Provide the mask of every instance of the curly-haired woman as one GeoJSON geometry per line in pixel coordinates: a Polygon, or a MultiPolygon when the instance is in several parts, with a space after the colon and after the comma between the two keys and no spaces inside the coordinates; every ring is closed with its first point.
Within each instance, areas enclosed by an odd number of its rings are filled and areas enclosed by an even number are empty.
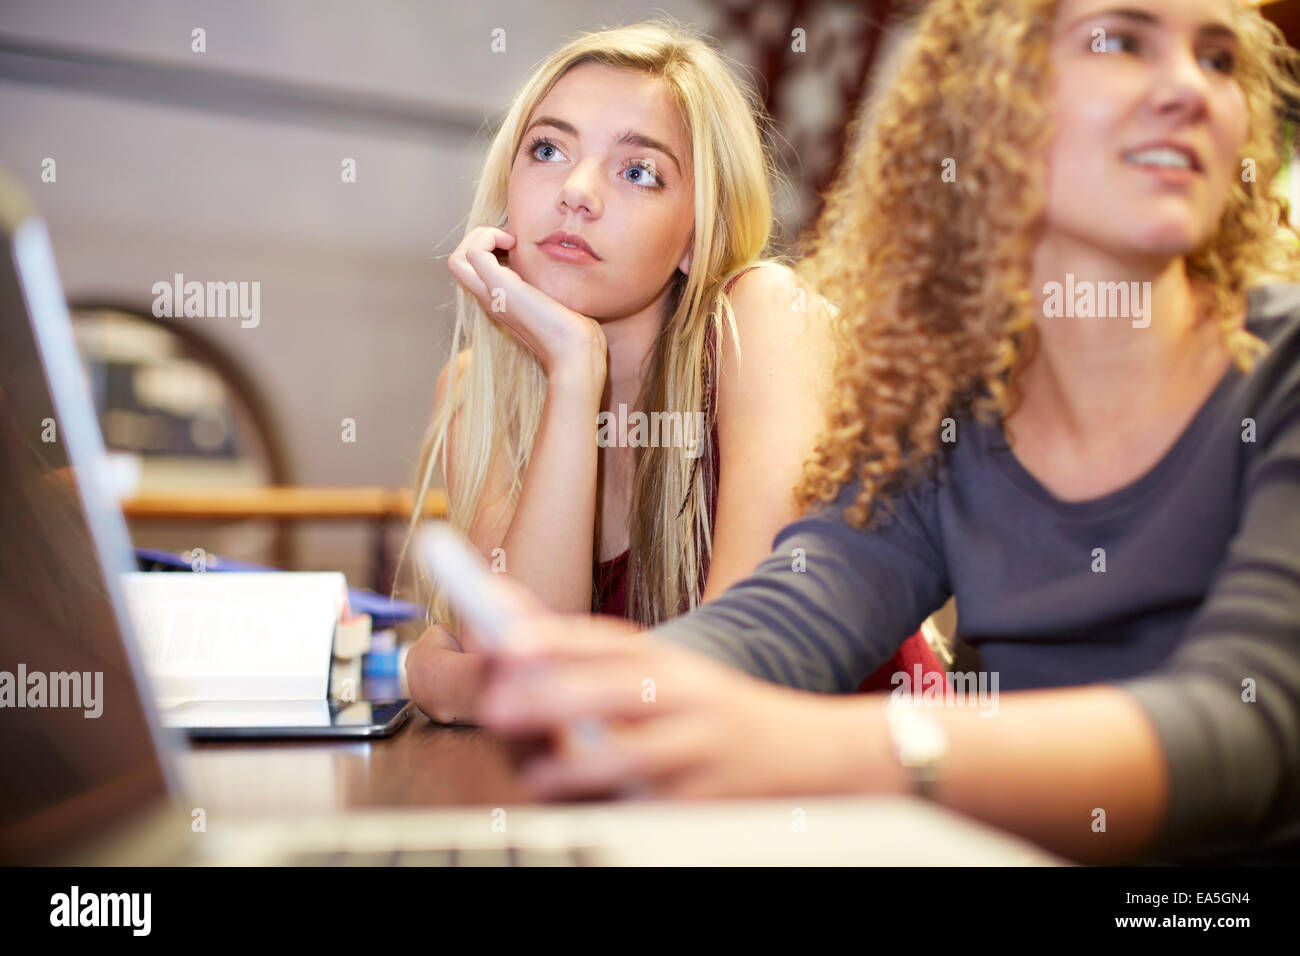
{"type": "Polygon", "coordinates": [[[1300,287],[1269,282],[1297,276],[1294,234],[1278,231],[1285,212],[1269,190],[1280,165],[1278,116],[1283,94],[1296,94],[1281,33],[1234,0],[974,0],[938,0],[928,5],[829,203],[804,274],[837,306],[853,346],[840,358],[828,422],[800,489],[804,501],[823,505],[779,534],[772,556],[715,602],[654,631],[655,640],[606,640],[618,627],[537,613],[516,593],[524,619],[481,704],[489,723],[510,734],[554,730],[588,717],[607,721],[604,736],[569,735],[527,770],[543,794],[606,793],[634,782],[642,792],[670,795],[913,791],[1083,861],[1293,852],[1300,838],[1300,287]],[[960,704],[950,686],[909,695],[828,698],[805,691],[848,691],[949,595],[956,595],[962,639],[976,648],[993,693],[969,706],[905,707],[904,699],[960,704]],[[638,694],[646,674],[655,677],[659,703],[648,708],[638,694]]]}

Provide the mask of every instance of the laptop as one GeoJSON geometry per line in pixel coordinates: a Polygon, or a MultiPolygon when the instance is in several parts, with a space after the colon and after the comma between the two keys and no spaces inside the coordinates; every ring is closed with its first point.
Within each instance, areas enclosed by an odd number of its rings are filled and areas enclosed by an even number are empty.
{"type": "Polygon", "coordinates": [[[314,813],[227,820],[195,832],[190,809],[201,805],[182,775],[188,744],[183,732],[162,727],[122,600],[120,576],[134,567],[126,525],[106,480],[104,451],[44,224],[15,187],[0,179],[0,469],[0,857],[0,864],[364,864],[429,865],[735,864],[1040,865],[1062,862],[1028,843],[917,800],[894,798],[801,798],[661,804],[631,802],[511,808],[509,833],[487,825],[492,807],[314,813]]]}

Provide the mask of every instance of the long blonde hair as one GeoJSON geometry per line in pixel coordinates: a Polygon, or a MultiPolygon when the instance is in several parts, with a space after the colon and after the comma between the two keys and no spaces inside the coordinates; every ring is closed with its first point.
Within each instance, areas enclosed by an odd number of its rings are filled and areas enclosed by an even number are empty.
{"type": "MultiPolygon", "coordinates": [[[[838,308],[848,345],[837,362],[827,424],[795,495],[801,506],[834,500],[844,484],[860,478],[862,489],[845,514],[849,523],[864,527],[904,482],[937,463],[942,421],[968,413],[1006,421],[1017,405],[1016,374],[1032,356],[1035,330],[1031,256],[1045,204],[1045,155],[1054,129],[1047,111],[1051,40],[1058,0],[936,0],[927,6],[900,57],[896,78],[859,124],[863,136],[830,195],[800,276],[838,308]],[[940,188],[935,180],[947,157],[960,157],[966,183],[940,188]]],[[[1235,23],[1240,40],[1236,76],[1245,96],[1250,130],[1241,156],[1255,160],[1256,181],[1233,184],[1217,231],[1185,260],[1189,276],[1208,287],[1224,346],[1242,369],[1249,369],[1263,344],[1237,326],[1236,317],[1250,281],[1265,275],[1297,276],[1296,245],[1278,241],[1278,224],[1286,221],[1286,204],[1269,191],[1280,166],[1278,116],[1285,95],[1300,92],[1288,71],[1295,56],[1278,29],[1253,10],[1236,8],[1235,23]]]]}
{"type": "MultiPolygon", "coordinates": [[[[649,75],[664,82],[689,132],[694,179],[694,233],[690,274],[676,273],[672,281],[667,318],[648,355],[638,405],[643,410],[705,411],[710,323],[724,322],[734,331],[734,319],[723,290],[729,279],[765,254],[772,228],[772,161],[760,128],[764,110],[750,87],[737,79],[725,58],[705,40],[668,20],[579,35],[543,62],[516,97],[490,147],[466,226],[505,225],[509,174],[530,114],[561,77],[579,64],[594,63],[649,75]]],[[[407,545],[436,472],[450,489],[449,520],[456,528],[468,529],[477,517],[492,458],[503,454],[511,476],[510,496],[517,501],[537,430],[545,393],[545,375],[532,353],[486,314],[474,297],[458,287],[447,392],[425,436],[416,477],[416,500],[407,545]],[[447,475],[448,430],[456,415],[457,452],[447,475]],[[470,356],[463,376],[456,376],[457,356],[466,348],[470,356]]],[[[696,460],[671,447],[636,448],[630,518],[629,615],[647,627],[698,604],[711,549],[711,429],[705,425],[703,452],[696,460]]],[[[444,598],[435,591],[428,602],[430,622],[450,620],[444,598]]]]}

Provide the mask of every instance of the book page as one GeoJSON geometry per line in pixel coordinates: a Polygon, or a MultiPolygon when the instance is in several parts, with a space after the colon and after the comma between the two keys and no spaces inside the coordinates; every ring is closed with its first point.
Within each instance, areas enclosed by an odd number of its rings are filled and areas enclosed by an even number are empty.
{"type": "Polygon", "coordinates": [[[324,699],[327,692],[334,629],[346,606],[346,579],[340,572],[157,573],[132,572],[122,576],[123,590],[142,658],[154,684],[155,696],[168,699],[324,699]]]}

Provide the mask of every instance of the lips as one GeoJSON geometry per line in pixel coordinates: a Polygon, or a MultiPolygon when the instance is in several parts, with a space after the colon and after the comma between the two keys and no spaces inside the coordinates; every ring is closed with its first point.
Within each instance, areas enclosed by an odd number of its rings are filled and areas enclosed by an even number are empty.
{"type": "Polygon", "coordinates": [[[551,234],[537,244],[563,258],[571,258],[564,252],[575,253],[584,253],[592,259],[599,261],[601,257],[597,255],[587,242],[577,235],[560,231],[551,234]]]}

